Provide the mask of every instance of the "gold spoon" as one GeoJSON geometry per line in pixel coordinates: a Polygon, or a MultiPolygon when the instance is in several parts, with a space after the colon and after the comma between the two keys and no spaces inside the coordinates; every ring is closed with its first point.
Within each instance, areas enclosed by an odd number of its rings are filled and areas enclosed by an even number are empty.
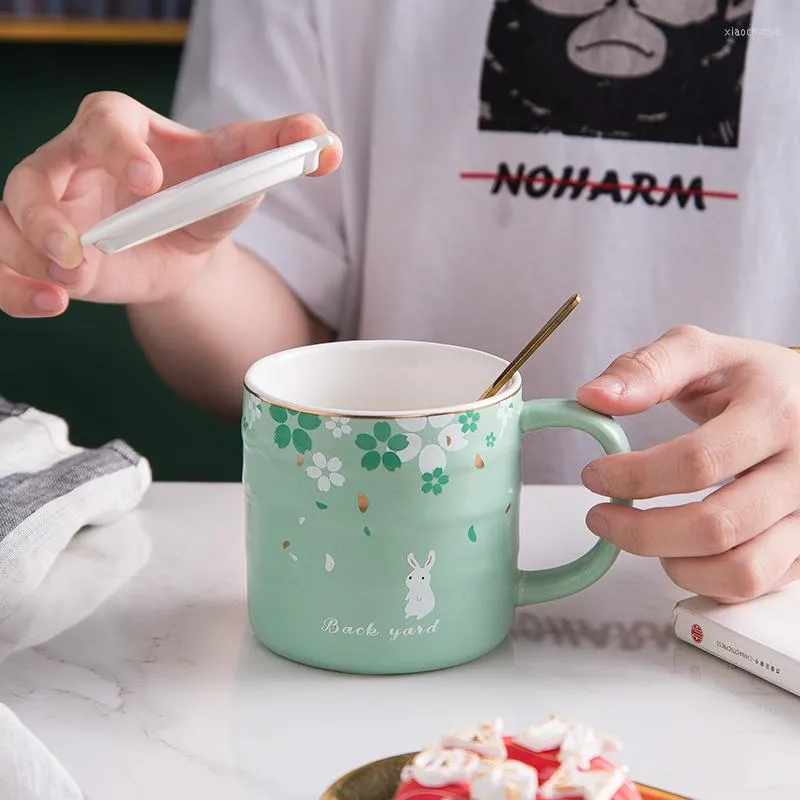
{"type": "MultiPolygon", "coordinates": [[[[571,297],[561,306],[515,358],[509,364],[482,394],[478,400],[484,400],[496,394],[533,354],[550,336],[576,307],[581,301],[579,294],[575,294],[571,297]]],[[[790,349],[800,354],[800,346],[791,346],[790,349]]]]}
{"type": "Polygon", "coordinates": [[[493,396],[501,389],[515,373],[551,335],[577,306],[581,302],[579,294],[575,294],[565,302],[536,334],[525,347],[509,364],[483,393],[479,399],[483,400],[493,396]]]}

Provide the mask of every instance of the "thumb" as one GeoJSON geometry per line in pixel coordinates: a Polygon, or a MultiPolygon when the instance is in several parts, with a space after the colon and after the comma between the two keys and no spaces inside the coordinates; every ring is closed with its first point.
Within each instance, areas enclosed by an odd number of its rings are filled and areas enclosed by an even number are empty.
{"type": "Polygon", "coordinates": [[[672,399],[688,388],[729,365],[731,361],[730,348],[726,347],[724,338],[694,326],[681,326],[670,331],[649,345],[623,355],[614,360],[607,369],[596,378],[579,388],[576,398],[579,403],[598,412],[611,415],[635,414],[672,399]]]}

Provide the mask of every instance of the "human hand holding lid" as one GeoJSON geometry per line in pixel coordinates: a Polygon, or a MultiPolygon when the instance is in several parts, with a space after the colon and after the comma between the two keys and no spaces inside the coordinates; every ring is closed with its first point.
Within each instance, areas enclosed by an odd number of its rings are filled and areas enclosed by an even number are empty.
{"type": "Polygon", "coordinates": [[[150,302],[174,298],[192,283],[217,247],[250,215],[268,187],[303,174],[326,175],[338,168],[342,158],[341,143],[314,114],[299,114],[275,120],[236,123],[210,131],[197,131],[165,118],[126,95],[106,91],[85,98],[70,126],[21,162],[9,176],[0,210],[0,310],[17,317],[48,317],[64,313],[70,298],[116,303],[150,302]]]}

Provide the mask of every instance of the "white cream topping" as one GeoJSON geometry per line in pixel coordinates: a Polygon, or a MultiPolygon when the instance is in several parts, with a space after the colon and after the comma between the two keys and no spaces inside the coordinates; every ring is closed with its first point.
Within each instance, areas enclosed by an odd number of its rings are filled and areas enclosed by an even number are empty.
{"type": "Polygon", "coordinates": [[[533,752],[542,752],[556,749],[561,746],[571,726],[575,724],[570,720],[559,716],[553,715],[545,722],[537,726],[530,726],[515,737],[514,742],[533,752]]]}
{"type": "Polygon", "coordinates": [[[463,748],[486,758],[506,759],[507,751],[503,737],[503,722],[499,718],[490,723],[482,723],[458,730],[446,733],[442,740],[442,746],[447,747],[463,748]]]}
{"type": "Polygon", "coordinates": [[[413,780],[422,786],[433,788],[469,782],[480,764],[480,756],[462,749],[432,748],[426,748],[416,755],[412,762],[402,769],[402,780],[413,780]]]}
{"type": "Polygon", "coordinates": [[[579,724],[573,724],[568,730],[561,744],[559,752],[559,761],[564,762],[574,761],[582,769],[589,769],[592,760],[603,753],[614,752],[620,749],[620,743],[614,738],[598,734],[587,726],[579,724]]]}
{"type": "Polygon", "coordinates": [[[475,800],[536,800],[538,785],[538,774],[535,769],[518,761],[510,760],[494,765],[484,762],[480,767],[472,781],[470,799],[475,800]]]}
{"type": "Polygon", "coordinates": [[[549,720],[538,726],[531,726],[514,738],[514,742],[531,751],[538,753],[559,748],[559,762],[576,761],[581,768],[588,768],[594,758],[606,752],[613,752],[620,749],[619,742],[612,737],[598,734],[587,726],[559,716],[552,716],[549,720]]]}
{"type": "Polygon", "coordinates": [[[442,736],[441,746],[424,748],[402,771],[402,781],[413,780],[423,787],[434,788],[467,783],[471,788],[471,800],[560,800],[564,798],[580,798],[584,800],[612,800],[627,779],[627,769],[617,767],[591,768],[592,760],[602,754],[621,749],[618,741],[612,737],[596,733],[587,726],[554,714],[541,725],[528,727],[513,739],[515,743],[534,753],[557,750],[560,765],[547,782],[540,786],[537,770],[517,760],[506,760],[508,755],[503,736],[503,722],[500,718],[449,732],[442,736]]]}

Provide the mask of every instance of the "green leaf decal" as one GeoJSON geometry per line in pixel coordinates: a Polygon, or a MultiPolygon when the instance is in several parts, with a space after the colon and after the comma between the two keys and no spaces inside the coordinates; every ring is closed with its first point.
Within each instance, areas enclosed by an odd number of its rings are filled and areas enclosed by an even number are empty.
{"type": "Polygon", "coordinates": [[[283,408],[274,405],[270,405],[269,412],[272,419],[279,423],[285,423],[288,418],[287,411],[283,408]]]}
{"type": "Polygon", "coordinates": [[[274,435],[274,441],[278,448],[282,449],[288,446],[291,441],[292,435],[288,425],[282,424],[276,428],[274,435]]]}
{"type": "Polygon", "coordinates": [[[305,430],[314,430],[320,426],[321,422],[320,418],[316,415],[301,413],[297,417],[298,421],[298,425],[305,430]]]}
{"type": "Polygon", "coordinates": [[[372,451],[365,453],[361,461],[361,466],[370,471],[377,469],[380,465],[381,461],[381,456],[377,451],[373,450],[372,451]]]}
{"type": "Polygon", "coordinates": [[[364,527],[363,531],[366,536],[371,536],[371,532],[369,528],[370,527],[364,527]]]}
{"type": "Polygon", "coordinates": [[[404,434],[396,434],[389,439],[387,445],[389,449],[396,452],[404,450],[408,445],[408,437],[404,434]]]}
{"type": "Polygon", "coordinates": [[[391,435],[391,426],[387,421],[382,420],[375,423],[373,430],[375,437],[381,442],[387,442],[391,435]]]}
{"type": "Polygon", "coordinates": [[[382,459],[384,467],[388,470],[393,472],[403,466],[397,454],[391,451],[383,453],[382,459]]]}
{"type": "Polygon", "coordinates": [[[467,535],[469,540],[472,542],[476,542],[477,540],[477,535],[474,526],[470,526],[469,530],[467,535]]]}
{"type": "Polygon", "coordinates": [[[369,451],[374,450],[377,446],[376,440],[368,434],[360,433],[355,437],[355,443],[358,448],[362,450],[369,451]]]}
{"type": "Polygon", "coordinates": [[[320,501],[316,501],[316,505],[319,509],[324,510],[328,508],[328,505],[320,501]]]}
{"type": "Polygon", "coordinates": [[[310,436],[304,430],[297,428],[292,432],[292,439],[294,446],[298,453],[303,454],[309,451],[313,445],[310,436]]]}

